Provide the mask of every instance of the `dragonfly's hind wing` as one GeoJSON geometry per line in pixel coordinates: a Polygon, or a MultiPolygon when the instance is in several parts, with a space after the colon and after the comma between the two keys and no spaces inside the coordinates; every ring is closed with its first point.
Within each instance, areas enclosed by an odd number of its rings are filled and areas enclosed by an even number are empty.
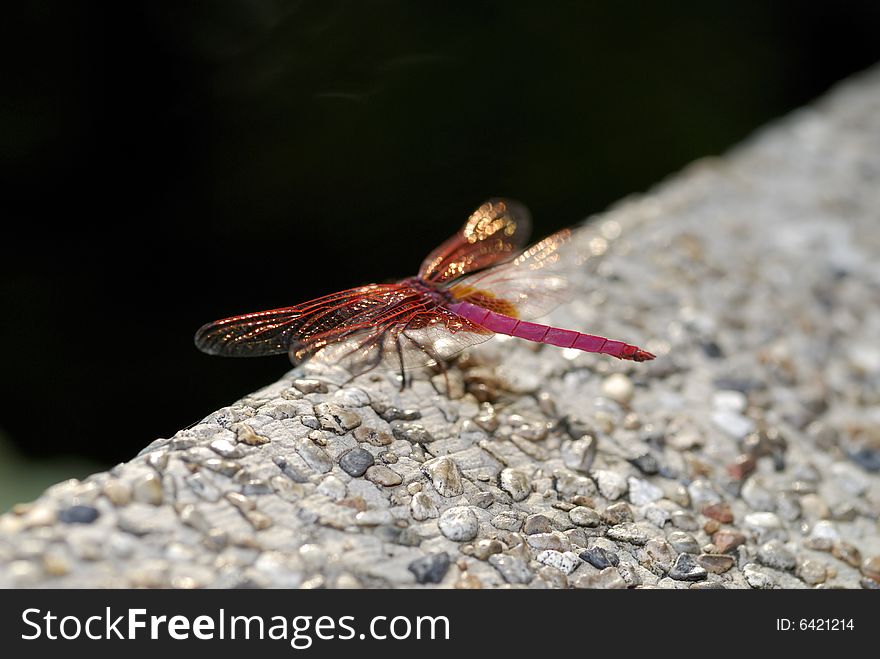
{"type": "Polygon", "coordinates": [[[512,260],[463,278],[454,283],[449,290],[455,300],[468,302],[513,317],[526,320],[542,317],[569,298],[568,274],[570,266],[562,257],[564,252],[562,248],[570,242],[572,235],[568,228],[549,236],[528,248],[512,260]]]}

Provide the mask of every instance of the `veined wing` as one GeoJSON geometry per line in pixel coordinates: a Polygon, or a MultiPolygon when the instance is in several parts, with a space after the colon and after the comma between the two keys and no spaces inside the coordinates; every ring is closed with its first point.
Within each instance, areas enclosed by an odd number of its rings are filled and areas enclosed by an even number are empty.
{"type": "Polygon", "coordinates": [[[527,320],[543,316],[568,298],[568,284],[566,268],[562,261],[560,251],[571,239],[571,230],[564,229],[527,248],[513,260],[473,274],[453,283],[449,289],[455,301],[465,301],[511,317],[527,320]]]}
{"type": "Polygon", "coordinates": [[[504,199],[492,199],[481,205],[469,218],[461,230],[429,254],[419,270],[419,276],[426,281],[438,284],[452,281],[466,275],[509,260],[515,257],[526,243],[531,227],[528,210],[519,203],[504,199]]]}

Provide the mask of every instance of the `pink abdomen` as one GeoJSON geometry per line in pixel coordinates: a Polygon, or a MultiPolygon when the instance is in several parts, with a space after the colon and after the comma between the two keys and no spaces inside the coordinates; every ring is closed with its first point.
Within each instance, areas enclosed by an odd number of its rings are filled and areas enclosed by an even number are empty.
{"type": "Polygon", "coordinates": [[[465,302],[452,303],[448,308],[455,313],[491,331],[540,343],[544,343],[565,348],[572,348],[588,352],[607,354],[622,359],[641,361],[653,359],[654,355],[635,346],[619,341],[614,341],[602,337],[530,322],[523,321],[465,302]]]}

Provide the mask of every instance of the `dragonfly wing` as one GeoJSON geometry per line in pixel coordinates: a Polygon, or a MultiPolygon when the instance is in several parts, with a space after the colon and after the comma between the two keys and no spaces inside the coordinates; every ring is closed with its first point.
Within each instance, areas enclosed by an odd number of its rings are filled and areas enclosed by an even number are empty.
{"type": "Polygon", "coordinates": [[[465,301],[510,316],[527,320],[545,315],[568,298],[567,264],[563,262],[561,248],[571,241],[571,230],[565,229],[550,236],[526,249],[513,260],[473,274],[457,281],[448,289],[456,301],[465,301]]]}
{"type": "Polygon", "coordinates": [[[442,307],[438,307],[427,311],[414,311],[391,322],[381,324],[367,330],[291,356],[297,360],[308,356],[325,363],[340,365],[354,375],[374,369],[400,371],[431,366],[448,359],[465,349],[489,339],[495,334],[442,307]]]}
{"type": "Polygon", "coordinates": [[[473,272],[507,261],[515,257],[526,243],[531,227],[529,213],[523,205],[507,199],[492,199],[481,205],[469,218],[461,230],[429,254],[418,272],[422,279],[437,284],[451,281],[473,272]]]}
{"type": "Polygon", "coordinates": [[[382,322],[390,316],[403,299],[424,298],[424,294],[401,284],[363,286],[338,292],[295,306],[235,316],[206,324],[195,335],[196,346],[204,352],[215,355],[239,357],[314,351],[321,340],[338,340],[347,335],[356,333],[382,322]]]}

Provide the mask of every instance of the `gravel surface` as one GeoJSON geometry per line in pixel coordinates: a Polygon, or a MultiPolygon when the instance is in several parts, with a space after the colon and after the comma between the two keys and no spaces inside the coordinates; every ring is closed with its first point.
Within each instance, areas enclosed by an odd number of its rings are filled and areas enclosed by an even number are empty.
{"type": "Polygon", "coordinates": [[[402,393],[393,373],[371,373],[341,387],[345,373],[310,363],[168,439],[158,439],[132,461],[82,481],[66,481],[0,518],[0,586],[170,587],[753,588],[880,588],[880,216],[880,70],[873,70],[758,134],[724,158],[701,160],[646,195],[627,199],[579,229],[571,252],[576,298],[549,318],[555,324],[633,342],[658,355],[654,362],[638,364],[499,338],[470,351],[447,375],[421,375],[402,393]]]}

